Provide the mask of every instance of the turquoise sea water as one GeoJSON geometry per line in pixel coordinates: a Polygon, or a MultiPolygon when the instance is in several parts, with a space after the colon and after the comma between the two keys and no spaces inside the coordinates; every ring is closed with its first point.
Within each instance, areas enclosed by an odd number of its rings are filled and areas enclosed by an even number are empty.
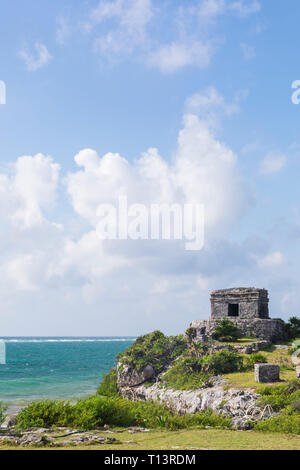
{"type": "Polygon", "coordinates": [[[12,406],[21,406],[34,399],[51,398],[75,398],[87,396],[96,392],[103,373],[108,372],[115,362],[116,353],[122,352],[133,342],[135,338],[106,338],[37,338],[2,338],[5,342],[6,348],[6,365],[0,364],[0,400],[12,406]]]}

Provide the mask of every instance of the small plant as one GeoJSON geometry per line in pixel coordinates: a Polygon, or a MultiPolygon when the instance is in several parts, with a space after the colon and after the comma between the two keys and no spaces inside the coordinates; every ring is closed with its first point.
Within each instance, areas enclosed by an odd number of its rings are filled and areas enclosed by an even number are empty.
{"type": "Polygon", "coordinates": [[[261,422],[259,422],[254,425],[254,429],[257,430],[267,432],[272,432],[285,433],[299,435],[300,433],[300,413],[295,414],[285,413],[283,414],[266,420],[261,422]]]}
{"type": "Polygon", "coordinates": [[[1,401],[0,403],[0,425],[1,425],[5,418],[5,414],[4,414],[7,408],[6,404],[5,406],[1,401]]]}
{"type": "Polygon", "coordinates": [[[106,396],[116,396],[118,395],[117,386],[117,373],[116,368],[112,368],[109,372],[109,373],[103,375],[102,381],[97,391],[98,396],[99,395],[106,396]]]}
{"type": "Polygon", "coordinates": [[[246,370],[253,369],[255,364],[263,363],[267,363],[268,362],[266,357],[263,354],[259,353],[254,353],[244,359],[244,367],[246,370]]]}
{"type": "Polygon", "coordinates": [[[213,334],[212,333],[212,338],[219,341],[230,342],[238,340],[242,335],[240,331],[234,324],[234,323],[229,320],[225,318],[220,321],[213,334]]]}
{"type": "Polygon", "coordinates": [[[224,351],[216,352],[209,356],[204,356],[203,360],[208,366],[209,370],[216,375],[229,373],[241,371],[243,367],[243,359],[241,355],[234,351],[230,351],[222,350],[224,351]]]}
{"type": "Polygon", "coordinates": [[[292,340],[300,337],[300,318],[295,316],[294,316],[289,319],[288,323],[285,324],[286,334],[288,338],[288,339],[292,340]]]}

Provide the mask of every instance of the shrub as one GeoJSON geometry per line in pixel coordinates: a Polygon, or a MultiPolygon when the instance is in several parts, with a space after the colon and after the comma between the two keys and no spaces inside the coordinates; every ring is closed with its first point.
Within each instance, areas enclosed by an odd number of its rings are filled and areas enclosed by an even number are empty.
{"type": "Polygon", "coordinates": [[[240,331],[234,324],[234,323],[225,318],[220,321],[214,332],[211,337],[216,340],[228,342],[237,340],[238,339],[242,336],[240,331]]]}
{"type": "Polygon", "coordinates": [[[19,428],[42,427],[50,427],[54,425],[61,426],[68,426],[72,420],[73,414],[73,405],[69,402],[53,400],[45,400],[43,401],[33,402],[25,408],[20,411],[17,418],[18,422],[17,424],[19,428]]]}
{"type": "Polygon", "coordinates": [[[300,398],[300,381],[294,380],[286,384],[279,385],[275,386],[265,386],[257,388],[257,393],[262,395],[258,402],[261,406],[270,405],[276,411],[284,409],[288,407],[294,403],[296,404],[300,398]]]}
{"type": "Polygon", "coordinates": [[[236,352],[223,350],[224,351],[217,352],[203,358],[203,362],[207,364],[210,371],[216,375],[229,373],[236,372],[242,370],[243,364],[243,357],[236,352]]]}
{"type": "Polygon", "coordinates": [[[72,425],[74,427],[86,430],[99,428],[105,424],[120,426],[130,426],[135,424],[135,413],[129,401],[118,397],[104,397],[96,396],[85,400],[83,399],[78,401],[74,406],[74,415],[72,425]]]}
{"type": "Polygon", "coordinates": [[[135,421],[135,415],[131,408],[130,403],[126,400],[114,397],[104,397],[96,396],[84,400],[80,400],[74,404],[63,401],[49,400],[34,402],[19,412],[17,425],[19,428],[42,427],[67,426],[85,429],[90,429],[97,428],[105,424],[118,425],[123,426],[132,425],[135,421]]]}
{"type": "Polygon", "coordinates": [[[202,370],[203,367],[202,360],[200,359],[190,357],[188,358],[182,358],[178,359],[172,367],[162,376],[161,380],[163,384],[170,388],[177,390],[194,390],[200,388],[207,387],[211,385],[210,381],[212,374],[202,370]]]}
{"type": "Polygon", "coordinates": [[[288,323],[285,324],[286,334],[288,338],[292,340],[300,337],[300,318],[294,316],[289,319],[288,323]]]}
{"type": "Polygon", "coordinates": [[[106,396],[116,396],[118,395],[117,386],[117,373],[116,368],[112,368],[107,374],[103,374],[102,382],[101,382],[97,391],[98,396],[99,395],[106,396]]]}
{"type": "Polygon", "coordinates": [[[263,363],[267,363],[268,362],[266,357],[263,354],[259,353],[254,353],[249,356],[245,357],[244,362],[244,368],[247,369],[253,369],[255,364],[263,363]]]}
{"type": "Polygon", "coordinates": [[[121,363],[129,365],[139,371],[149,364],[155,369],[156,373],[160,373],[173,360],[177,357],[180,356],[187,347],[187,339],[182,335],[171,337],[167,337],[159,331],[152,332],[154,333],[139,337],[124,353],[117,356],[121,363]]]}
{"type": "Polygon", "coordinates": [[[42,427],[65,426],[84,430],[95,429],[107,424],[115,426],[125,426],[142,425],[151,428],[164,428],[172,430],[195,426],[209,426],[230,427],[231,423],[230,419],[221,415],[217,415],[213,411],[209,410],[204,413],[199,413],[192,415],[180,415],[167,408],[166,406],[155,402],[147,402],[143,401],[133,402],[121,398],[111,397],[102,397],[97,396],[84,400],[79,400],[75,405],[69,402],[47,401],[36,402],[21,410],[18,416],[18,427],[25,429],[32,427],[42,427]]]}
{"type": "Polygon", "coordinates": [[[4,421],[5,415],[5,413],[4,415],[6,408],[7,410],[7,406],[5,406],[1,401],[0,404],[0,424],[4,421]]]}
{"type": "Polygon", "coordinates": [[[273,432],[286,433],[300,435],[300,413],[290,414],[283,414],[266,420],[258,423],[254,424],[254,429],[261,431],[268,432],[273,432]]]}

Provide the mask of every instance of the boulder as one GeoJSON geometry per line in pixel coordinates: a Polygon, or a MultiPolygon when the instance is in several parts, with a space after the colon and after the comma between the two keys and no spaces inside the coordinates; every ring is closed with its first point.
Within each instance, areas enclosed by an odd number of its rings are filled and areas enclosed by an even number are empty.
{"type": "Polygon", "coordinates": [[[12,414],[8,415],[7,415],[4,420],[2,424],[1,425],[1,429],[8,429],[15,426],[17,423],[17,413],[12,414]]]}
{"type": "Polygon", "coordinates": [[[152,366],[148,365],[144,368],[138,371],[135,369],[127,365],[121,365],[119,364],[117,369],[118,377],[118,387],[132,387],[137,386],[145,382],[145,381],[153,379],[155,376],[155,372],[152,366]]]}
{"type": "Polygon", "coordinates": [[[270,364],[266,363],[268,364],[255,364],[254,369],[255,381],[261,383],[270,383],[279,382],[280,380],[280,366],[277,364],[270,364]]]}
{"type": "Polygon", "coordinates": [[[300,378],[300,366],[297,366],[296,369],[296,377],[299,378],[300,378]]]}

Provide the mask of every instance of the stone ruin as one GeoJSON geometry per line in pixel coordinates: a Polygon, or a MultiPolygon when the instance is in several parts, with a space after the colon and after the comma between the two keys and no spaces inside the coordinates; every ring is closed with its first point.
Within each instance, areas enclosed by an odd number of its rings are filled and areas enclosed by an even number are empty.
{"type": "Polygon", "coordinates": [[[267,289],[247,288],[233,288],[231,289],[216,290],[211,293],[211,317],[207,320],[197,320],[192,322],[190,326],[195,329],[196,340],[201,341],[205,341],[211,336],[219,322],[223,319],[226,318],[233,322],[241,331],[244,337],[253,337],[274,342],[285,339],[285,324],[282,319],[270,319],[268,306],[269,300],[267,289]]]}

